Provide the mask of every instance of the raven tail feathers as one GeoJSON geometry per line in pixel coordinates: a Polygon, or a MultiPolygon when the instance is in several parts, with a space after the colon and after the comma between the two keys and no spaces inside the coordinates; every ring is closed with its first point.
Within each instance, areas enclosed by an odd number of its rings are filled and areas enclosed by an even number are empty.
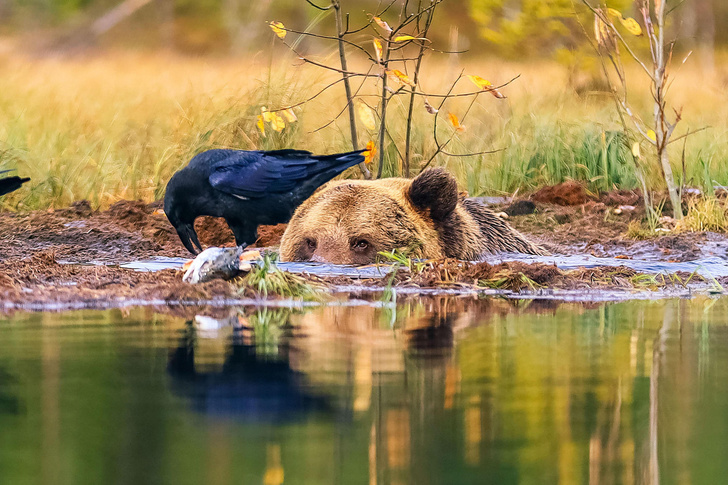
{"type": "MultiPolygon", "coordinates": [[[[0,196],[7,194],[21,188],[22,184],[30,181],[30,178],[23,178],[16,176],[13,176],[0,179],[0,196]]],[[[3,173],[8,171],[3,171],[3,173]]]]}

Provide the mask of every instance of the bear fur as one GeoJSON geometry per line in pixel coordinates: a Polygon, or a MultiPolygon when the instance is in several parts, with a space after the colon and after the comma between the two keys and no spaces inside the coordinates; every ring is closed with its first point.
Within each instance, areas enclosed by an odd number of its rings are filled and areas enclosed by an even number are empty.
{"type": "Polygon", "coordinates": [[[371,181],[359,180],[332,181],[320,188],[296,210],[281,240],[280,255],[282,261],[313,261],[340,264],[367,264],[375,262],[380,251],[403,249],[412,257],[435,259],[449,257],[464,260],[477,260],[487,253],[516,252],[539,255],[548,254],[544,249],[530,242],[484,205],[475,200],[460,197],[455,179],[444,169],[432,168],[424,171],[414,179],[392,178],[371,181]]]}

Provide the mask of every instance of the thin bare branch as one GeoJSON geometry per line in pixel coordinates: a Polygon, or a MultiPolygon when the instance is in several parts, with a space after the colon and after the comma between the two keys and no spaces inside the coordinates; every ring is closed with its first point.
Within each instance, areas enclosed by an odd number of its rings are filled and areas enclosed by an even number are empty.
{"type": "Polygon", "coordinates": [[[304,100],[287,106],[280,107],[276,109],[270,109],[269,111],[273,112],[282,111],[298,107],[311,101],[319,96],[333,86],[343,81],[345,79],[342,77],[328,84],[320,90],[315,94],[304,100]]]}
{"type": "MultiPolygon", "coordinates": [[[[348,106],[348,102],[344,107],[334,118],[323,125],[313,130],[308,133],[314,133],[320,131],[325,128],[329,126],[338,120],[347,109],[349,105],[348,106]]],[[[352,99],[356,99],[360,97],[359,93],[365,84],[366,78],[364,78],[357,89],[352,95],[352,99]]],[[[370,70],[374,67],[372,66],[370,70]]]]}
{"type": "Polygon", "coordinates": [[[615,107],[625,132],[627,132],[627,124],[620,106],[615,87],[612,82],[603,56],[600,53],[598,45],[596,45],[588,34],[586,28],[579,17],[576,13],[576,6],[573,0],[572,1],[572,7],[574,10],[575,17],[587,41],[597,55],[604,75],[615,103],[615,107]]]}
{"type": "MultiPolygon", "coordinates": [[[[500,149],[478,152],[472,152],[464,154],[455,154],[445,151],[444,148],[454,139],[455,131],[444,143],[440,143],[437,137],[437,124],[438,116],[436,115],[433,127],[433,138],[437,147],[436,151],[431,156],[425,164],[421,167],[420,172],[428,167],[438,154],[443,154],[447,156],[462,157],[475,156],[485,154],[496,153],[505,149],[500,149]]],[[[483,93],[483,91],[476,93],[461,120],[465,120],[476,100],[478,95],[483,93]]],[[[457,79],[454,81],[449,90],[450,94],[457,84],[463,76],[463,72],[462,70],[457,79]]],[[[438,107],[438,112],[441,110],[448,98],[449,97],[444,97],[438,107]]]]}
{"type": "Polygon", "coordinates": [[[326,11],[332,8],[332,5],[326,6],[328,7],[322,7],[317,5],[310,0],[305,0],[308,4],[317,9],[322,11],[326,11]]]}
{"type": "Polygon", "coordinates": [[[293,51],[301,61],[335,72],[348,75],[350,77],[383,77],[378,74],[369,74],[353,72],[335,68],[316,61],[309,59],[295,51],[293,51]]]}
{"type": "MultiPolygon", "coordinates": [[[[352,146],[355,151],[360,148],[358,140],[354,102],[351,91],[350,78],[348,71],[347,61],[345,49],[344,29],[341,8],[339,0],[331,0],[331,6],[334,8],[337,32],[337,37],[341,68],[344,73],[342,74],[349,113],[350,131],[352,146]]],[[[365,179],[371,179],[371,173],[363,161],[358,165],[365,179]]]]}
{"type": "Polygon", "coordinates": [[[679,136],[671,139],[668,143],[668,145],[686,138],[699,132],[707,130],[711,128],[710,126],[705,126],[698,129],[692,131],[688,130],[689,131],[684,134],[679,136]]]}
{"type": "MultiPolygon", "coordinates": [[[[410,177],[411,136],[416,87],[419,81],[419,76],[421,65],[425,50],[425,46],[424,41],[420,43],[420,48],[417,57],[413,79],[414,86],[411,87],[410,97],[408,111],[405,140],[405,154],[403,164],[404,177],[410,177]]],[[[419,19],[418,22],[418,35],[421,34],[421,37],[426,37],[431,25],[437,3],[435,3],[425,18],[425,26],[420,33],[419,28],[419,19]]]]}
{"type": "Polygon", "coordinates": [[[316,38],[328,40],[340,41],[348,45],[357,49],[365,54],[372,62],[377,62],[369,53],[366,49],[359,45],[355,43],[339,37],[313,33],[311,32],[294,30],[286,27],[285,30],[288,32],[311,37],[316,38]]]}
{"type": "Polygon", "coordinates": [[[469,52],[469,49],[466,49],[457,51],[453,51],[445,50],[435,49],[431,47],[427,47],[427,49],[431,51],[436,53],[449,54],[463,54],[469,52]]]}
{"type": "MultiPolygon", "coordinates": [[[[451,98],[464,97],[477,96],[477,95],[489,92],[491,90],[499,90],[509,85],[521,77],[521,73],[513,78],[506,82],[500,85],[494,86],[488,86],[488,89],[471,92],[455,94],[448,93],[448,94],[427,93],[422,91],[415,91],[414,94],[418,96],[422,96],[430,98],[451,98]]],[[[405,91],[404,94],[408,94],[412,91],[405,91]]]]}
{"type": "Polygon", "coordinates": [[[583,3],[610,28],[627,50],[632,58],[640,65],[647,74],[652,78],[653,74],[650,70],[636,54],[627,43],[624,38],[616,28],[612,22],[607,18],[601,10],[595,8],[586,0],[582,0],[583,3]]]}
{"type": "MultiPolygon", "coordinates": [[[[386,127],[386,117],[388,101],[387,93],[388,91],[388,77],[385,73],[382,77],[381,102],[380,109],[380,123],[378,140],[379,156],[377,171],[377,179],[381,178],[383,172],[384,156],[384,142],[386,127]]],[[[391,37],[392,33],[390,33],[390,37],[385,42],[382,63],[385,72],[386,74],[390,55],[391,37]]]]}

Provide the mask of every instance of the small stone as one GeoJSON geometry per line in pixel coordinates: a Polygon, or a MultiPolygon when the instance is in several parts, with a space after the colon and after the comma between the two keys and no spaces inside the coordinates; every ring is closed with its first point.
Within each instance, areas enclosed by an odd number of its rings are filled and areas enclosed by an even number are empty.
{"type": "Polygon", "coordinates": [[[529,200],[518,200],[509,205],[504,211],[507,215],[512,216],[526,215],[534,213],[536,208],[535,203],[529,200]]]}
{"type": "Polygon", "coordinates": [[[667,231],[674,229],[676,227],[677,223],[676,219],[673,218],[668,216],[663,216],[658,219],[658,222],[664,227],[660,228],[663,229],[663,228],[667,231]]]}

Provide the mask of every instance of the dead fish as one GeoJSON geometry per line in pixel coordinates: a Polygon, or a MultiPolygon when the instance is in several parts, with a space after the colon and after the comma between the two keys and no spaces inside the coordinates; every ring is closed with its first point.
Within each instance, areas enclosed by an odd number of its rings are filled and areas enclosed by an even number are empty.
{"type": "Polygon", "coordinates": [[[189,266],[185,265],[186,272],[183,277],[183,281],[194,284],[206,282],[215,279],[231,279],[237,276],[242,272],[250,271],[251,267],[251,262],[261,257],[259,251],[249,251],[243,252],[242,247],[221,248],[211,247],[200,253],[195,259],[190,262],[189,266]]]}
{"type": "Polygon", "coordinates": [[[620,206],[614,209],[613,212],[614,214],[619,215],[623,213],[629,213],[635,210],[635,206],[629,205],[620,205],[620,206]]]}
{"type": "Polygon", "coordinates": [[[218,318],[202,315],[195,315],[194,320],[195,326],[197,330],[197,336],[203,338],[218,338],[223,330],[232,329],[233,331],[242,329],[247,322],[241,315],[235,315],[224,318],[218,318]]]}

